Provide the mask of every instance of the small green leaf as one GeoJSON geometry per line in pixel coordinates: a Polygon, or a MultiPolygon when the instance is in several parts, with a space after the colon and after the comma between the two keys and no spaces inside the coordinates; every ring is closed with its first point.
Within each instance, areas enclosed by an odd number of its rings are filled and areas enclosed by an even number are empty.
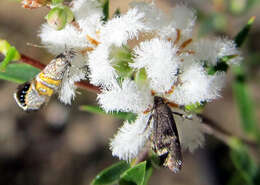
{"type": "Polygon", "coordinates": [[[206,104],[206,102],[203,102],[201,103],[198,102],[193,104],[187,105],[186,104],[185,109],[186,111],[198,114],[202,112],[206,104]]]}
{"type": "Polygon", "coordinates": [[[146,161],[144,161],[129,169],[123,173],[120,179],[119,184],[120,185],[143,185],[145,177],[146,167],[146,161]]]}
{"type": "Polygon", "coordinates": [[[0,71],[5,71],[5,70],[7,66],[13,59],[15,55],[16,51],[17,50],[13,47],[11,47],[8,51],[3,61],[1,62],[0,71]]]}
{"type": "Polygon", "coordinates": [[[144,180],[143,185],[147,185],[151,176],[153,172],[153,167],[152,162],[149,158],[149,160],[147,160],[146,166],[146,170],[144,180]]]}
{"type": "Polygon", "coordinates": [[[130,168],[130,165],[124,161],[121,161],[107,168],[99,173],[91,183],[91,185],[107,185],[116,183],[119,179],[122,173],[123,173],[128,169],[130,168]]]}
{"type": "Polygon", "coordinates": [[[132,121],[136,119],[136,115],[132,113],[122,112],[115,112],[107,113],[101,108],[97,106],[83,105],[82,107],[81,105],[79,109],[83,111],[86,111],[99,114],[103,114],[103,115],[105,114],[110,115],[117,118],[125,120],[132,121]]]}
{"type": "Polygon", "coordinates": [[[40,70],[36,68],[31,66],[31,65],[20,63],[16,63],[18,64],[10,64],[7,66],[5,71],[3,72],[0,71],[0,79],[2,79],[17,83],[23,83],[27,81],[29,81],[34,77],[40,72],[40,70]]]}
{"type": "Polygon", "coordinates": [[[254,108],[253,101],[249,93],[248,86],[246,82],[246,78],[242,65],[238,66],[233,66],[232,71],[235,76],[235,80],[233,84],[233,93],[235,97],[235,99],[237,103],[241,118],[241,123],[244,130],[246,132],[251,136],[255,138],[258,136],[258,132],[259,130],[257,127],[257,121],[254,108]]]}
{"type": "Polygon", "coordinates": [[[250,18],[248,22],[237,35],[235,38],[235,42],[237,47],[241,47],[244,42],[246,39],[252,26],[252,24],[253,24],[256,17],[254,16],[250,18]]]}
{"type": "Polygon", "coordinates": [[[107,21],[109,17],[109,0],[99,0],[99,1],[101,4],[103,11],[104,16],[103,19],[104,22],[108,22],[107,21]]]}
{"type": "Polygon", "coordinates": [[[248,148],[240,141],[236,139],[231,139],[229,144],[231,148],[231,154],[230,152],[232,162],[235,166],[235,167],[243,178],[247,183],[245,184],[253,185],[253,180],[255,177],[257,173],[257,167],[255,161],[253,161],[253,160],[248,153],[248,148]]]}

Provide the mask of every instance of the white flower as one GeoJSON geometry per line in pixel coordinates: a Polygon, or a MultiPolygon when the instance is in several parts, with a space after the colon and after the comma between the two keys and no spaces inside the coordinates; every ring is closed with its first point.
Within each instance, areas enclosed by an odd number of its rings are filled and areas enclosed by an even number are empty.
{"type": "Polygon", "coordinates": [[[176,122],[177,127],[182,150],[188,150],[192,152],[199,147],[202,147],[204,143],[205,139],[201,126],[201,122],[200,118],[194,115],[192,115],[192,120],[182,118],[178,116],[174,116],[174,118],[176,122]]]}
{"type": "Polygon", "coordinates": [[[110,88],[112,89],[105,90],[100,94],[98,96],[99,103],[102,108],[107,112],[112,111],[117,111],[130,112],[139,113],[145,111],[153,102],[153,100],[150,92],[149,89],[139,89],[136,84],[132,81],[128,79],[127,79],[123,81],[121,86],[117,85],[119,84],[113,84],[115,85],[110,88]]]}
{"type": "Polygon", "coordinates": [[[145,28],[141,21],[143,17],[143,13],[138,13],[136,9],[130,9],[126,14],[119,17],[116,17],[110,20],[104,25],[100,29],[99,42],[102,43],[98,45],[93,52],[91,52],[89,56],[90,82],[95,85],[99,85],[105,87],[110,86],[112,82],[114,84],[118,76],[112,64],[113,60],[113,56],[111,56],[111,51],[116,47],[121,47],[126,44],[128,40],[138,37],[139,32],[144,30],[145,28]]]}
{"type": "Polygon", "coordinates": [[[146,128],[146,126],[145,122],[147,122],[149,115],[140,114],[134,122],[130,123],[128,121],[124,122],[123,126],[118,131],[116,136],[111,140],[110,147],[112,151],[112,155],[118,157],[123,160],[129,161],[136,157],[143,150],[146,143],[151,133],[151,126],[146,128]]]}
{"type": "Polygon", "coordinates": [[[187,105],[192,104],[197,102],[208,101],[215,99],[220,96],[220,91],[223,86],[224,78],[224,73],[217,73],[214,75],[208,75],[207,73],[201,64],[195,61],[193,61],[193,63],[184,67],[183,72],[179,77],[179,83],[174,89],[173,93],[168,96],[169,100],[181,105],[187,105]]]}
{"type": "Polygon", "coordinates": [[[77,82],[81,80],[86,79],[86,67],[84,63],[82,63],[83,59],[84,58],[80,55],[76,56],[74,56],[73,61],[73,62],[71,65],[66,71],[62,80],[60,89],[59,90],[59,98],[63,103],[67,104],[71,104],[71,100],[74,99],[75,95],[76,85],[75,87],[75,82],[77,82]],[[76,67],[73,66],[75,65],[76,67]]]}
{"type": "Polygon", "coordinates": [[[242,59],[242,58],[239,51],[236,47],[234,41],[225,38],[223,39],[202,39],[194,44],[194,48],[196,52],[195,55],[197,59],[211,66],[215,66],[220,58],[226,56],[230,56],[234,55],[237,56],[233,58],[228,61],[228,64],[239,64],[242,59]]]}
{"type": "Polygon", "coordinates": [[[180,64],[180,59],[177,55],[177,48],[173,46],[171,42],[156,38],[148,41],[141,42],[139,46],[134,50],[136,55],[135,60],[134,58],[135,63],[129,65],[138,69],[145,68],[147,72],[148,77],[151,81],[151,88],[157,92],[162,93],[170,90],[173,85],[177,79],[177,75],[178,68],[180,64]]]}
{"type": "Polygon", "coordinates": [[[154,2],[150,3],[142,2],[135,2],[131,3],[131,7],[137,8],[139,12],[145,12],[144,21],[148,31],[157,32],[160,36],[161,37],[165,38],[166,37],[170,37],[174,39],[177,37],[177,30],[182,30],[182,34],[185,38],[190,36],[193,27],[195,23],[196,18],[195,13],[194,11],[183,4],[181,5],[176,5],[176,7],[172,8],[168,16],[167,14],[166,14],[156,7],[155,3],[154,2]]]}
{"type": "Polygon", "coordinates": [[[101,43],[105,43],[108,45],[122,46],[122,44],[126,44],[128,40],[130,40],[138,37],[138,35],[140,32],[145,30],[145,26],[142,21],[144,14],[139,12],[135,9],[134,8],[129,10],[126,14],[119,17],[116,17],[110,20],[101,28],[100,35],[100,41],[101,43]]]}

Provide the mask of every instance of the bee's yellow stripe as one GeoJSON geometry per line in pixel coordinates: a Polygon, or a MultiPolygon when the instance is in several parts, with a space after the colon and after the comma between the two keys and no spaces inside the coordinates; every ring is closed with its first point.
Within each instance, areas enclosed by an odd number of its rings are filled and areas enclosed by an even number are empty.
{"type": "Polygon", "coordinates": [[[39,75],[39,77],[42,81],[46,82],[46,84],[54,85],[54,86],[58,87],[60,85],[61,81],[62,80],[55,80],[49,77],[46,77],[44,73],[42,71],[39,75]]]}
{"type": "Polygon", "coordinates": [[[35,87],[39,94],[42,95],[49,96],[49,97],[53,95],[54,91],[54,90],[49,87],[48,87],[40,82],[38,81],[36,81],[35,87]]]}

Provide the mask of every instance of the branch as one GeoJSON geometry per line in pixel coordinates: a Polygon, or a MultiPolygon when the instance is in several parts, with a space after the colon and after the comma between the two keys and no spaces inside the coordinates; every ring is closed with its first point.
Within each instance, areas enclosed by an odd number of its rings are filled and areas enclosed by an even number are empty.
{"type": "MultiPolygon", "coordinates": [[[[27,56],[23,54],[21,54],[21,58],[20,61],[24,63],[28,64],[37,68],[41,70],[43,70],[44,69],[46,65],[45,65],[38,61],[27,56]]],[[[96,92],[94,93],[99,93],[101,92],[99,87],[95,86],[91,84],[87,81],[80,81],[82,82],[77,82],[76,85],[81,88],[86,89],[89,91],[96,92]]]]}

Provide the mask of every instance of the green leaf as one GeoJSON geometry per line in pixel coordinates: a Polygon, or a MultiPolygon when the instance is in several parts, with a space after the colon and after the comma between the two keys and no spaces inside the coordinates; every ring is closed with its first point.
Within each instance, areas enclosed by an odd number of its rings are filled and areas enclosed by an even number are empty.
{"type": "Polygon", "coordinates": [[[99,1],[101,4],[103,11],[104,16],[102,20],[105,22],[107,22],[107,21],[109,17],[109,0],[99,0],[99,1]]]}
{"type": "Polygon", "coordinates": [[[247,133],[251,136],[256,138],[258,135],[257,121],[254,108],[253,101],[249,93],[248,86],[246,82],[246,77],[244,73],[243,66],[241,65],[239,66],[233,66],[232,71],[235,76],[235,80],[232,86],[233,88],[233,93],[239,109],[241,119],[241,123],[244,130],[247,133]]]}
{"type": "Polygon", "coordinates": [[[120,179],[119,184],[120,185],[143,185],[145,177],[146,167],[146,161],[144,161],[129,169],[123,173],[120,179]]]}
{"type": "Polygon", "coordinates": [[[40,72],[40,70],[36,68],[31,66],[31,65],[20,63],[16,63],[18,64],[9,64],[4,72],[0,71],[0,79],[6,80],[17,83],[23,83],[27,81],[29,81],[34,77],[40,72]]]}
{"type": "Polygon", "coordinates": [[[185,110],[189,112],[196,113],[197,114],[202,113],[203,110],[206,104],[206,102],[202,102],[200,103],[198,102],[193,104],[187,105],[185,106],[185,110]]]}
{"type": "Polygon", "coordinates": [[[81,105],[79,109],[83,111],[86,111],[99,114],[103,114],[103,115],[105,114],[110,115],[117,118],[125,120],[132,121],[136,119],[136,115],[132,113],[122,112],[113,112],[107,113],[101,108],[97,106],[85,105],[82,106],[81,105]]]}
{"type": "Polygon", "coordinates": [[[150,159],[148,160],[147,161],[146,166],[146,170],[144,180],[143,185],[147,185],[151,176],[153,172],[153,167],[151,159],[150,159]]]}
{"type": "Polygon", "coordinates": [[[128,169],[130,168],[130,165],[124,161],[121,161],[107,168],[99,173],[91,183],[91,185],[107,185],[116,183],[119,179],[122,173],[123,173],[128,169]]]}
{"type": "Polygon", "coordinates": [[[256,16],[254,16],[250,18],[248,22],[244,27],[237,35],[235,38],[235,42],[237,47],[241,47],[244,42],[246,39],[248,35],[253,23],[254,23],[255,17],[256,16]]]}
{"type": "Polygon", "coordinates": [[[3,61],[1,62],[0,71],[5,71],[7,66],[9,63],[10,62],[12,61],[15,56],[16,50],[14,47],[11,47],[8,51],[3,61]]]}
{"type": "Polygon", "coordinates": [[[231,139],[229,144],[231,148],[230,156],[233,163],[240,174],[240,175],[247,183],[245,184],[253,185],[253,179],[256,177],[257,173],[257,167],[255,161],[253,161],[253,160],[248,153],[248,148],[240,141],[236,139],[231,139]]]}

